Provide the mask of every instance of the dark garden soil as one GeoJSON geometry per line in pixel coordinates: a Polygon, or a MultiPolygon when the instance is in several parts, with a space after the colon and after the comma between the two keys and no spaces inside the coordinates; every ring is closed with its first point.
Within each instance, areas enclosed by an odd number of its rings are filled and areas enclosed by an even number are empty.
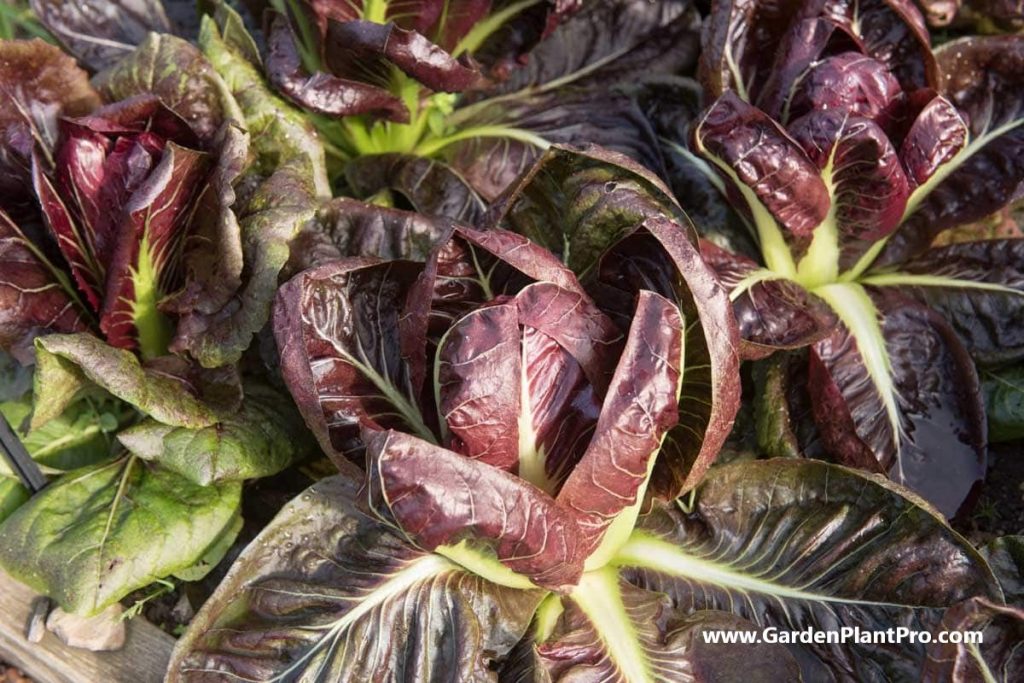
{"type": "Polygon", "coordinates": [[[991,445],[989,455],[989,467],[983,491],[970,517],[955,526],[975,544],[980,546],[997,537],[1024,533],[1024,442],[991,445]]]}

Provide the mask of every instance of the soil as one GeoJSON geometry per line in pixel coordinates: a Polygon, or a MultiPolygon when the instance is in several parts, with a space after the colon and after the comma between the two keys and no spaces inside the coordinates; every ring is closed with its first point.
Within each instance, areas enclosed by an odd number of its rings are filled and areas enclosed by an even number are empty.
{"type": "Polygon", "coordinates": [[[7,664],[6,662],[0,661],[0,683],[33,683],[32,679],[28,678],[21,670],[7,664]]]}

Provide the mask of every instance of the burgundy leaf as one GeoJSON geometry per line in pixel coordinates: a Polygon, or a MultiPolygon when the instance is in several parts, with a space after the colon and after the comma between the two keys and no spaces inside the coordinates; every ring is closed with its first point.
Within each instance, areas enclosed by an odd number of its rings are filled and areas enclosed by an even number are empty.
{"type": "Polygon", "coordinates": [[[876,346],[883,340],[854,337],[844,325],[812,347],[809,380],[815,418],[827,447],[845,464],[889,474],[892,479],[911,488],[951,518],[961,509],[985,474],[985,420],[977,374],[955,331],[936,312],[890,290],[871,295],[880,313],[884,347],[876,346]],[[869,374],[865,354],[887,353],[897,410],[896,423],[890,417],[881,390],[869,374]]]}
{"type": "Polygon", "coordinates": [[[907,176],[913,188],[924,184],[940,167],[949,162],[967,145],[969,134],[968,127],[962,116],[950,100],[942,96],[937,96],[925,106],[913,123],[901,145],[900,154],[907,176]]]}
{"type": "Polygon", "coordinates": [[[403,29],[392,23],[380,24],[368,21],[354,20],[345,22],[328,21],[325,43],[325,59],[332,72],[342,76],[347,76],[366,68],[366,63],[382,57],[408,75],[432,90],[448,92],[460,92],[468,88],[478,77],[478,71],[465,66],[442,49],[417,32],[403,29]]]}
{"type": "Polygon", "coordinates": [[[100,325],[110,345],[129,349],[136,345],[135,310],[137,277],[140,270],[140,259],[145,258],[152,266],[158,292],[169,292],[180,274],[174,268],[191,215],[195,197],[200,190],[209,160],[203,153],[182,147],[172,142],[167,144],[163,158],[141,186],[134,191],[123,207],[124,212],[110,263],[100,325]]]}
{"type": "MultiPolygon", "coordinates": [[[[695,139],[699,150],[708,156],[726,182],[736,206],[747,206],[740,189],[747,189],[792,237],[808,237],[827,215],[830,203],[829,193],[815,165],[810,161],[796,142],[774,121],[761,111],[743,101],[732,92],[727,92],[711,105],[695,129],[695,139]]],[[[747,212],[755,211],[755,207],[748,207],[747,212]]]]}
{"type": "Polygon", "coordinates": [[[270,21],[268,29],[268,47],[266,61],[266,72],[271,83],[285,96],[293,102],[317,113],[338,116],[346,116],[368,113],[398,122],[409,122],[409,113],[402,101],[383,88],[355,80],[343,78],[323,72],[317,72],[311,75],[303,68],[294,35],[285,18],[275,14],[270,21]]]}
{"type": "Polygon", "coordinates": [[[15,356],[23,364],[30,364],[34,357],[33,338],[41,334],[86,331],[89,327],[89,323],[66,279],[24,234],[7,214],[0,210],[0,304],[0,349],[15,356]]]}
{"type": "Polygon", "coordinates": [[[511,474],[438,447],[409,435],[391,431],[367,434],[368,498],[371,508],[385,519],[392,519],[416,545],[426,550],[467,541],[471,548],[483,546],[492,550],[505,565],[541,586],[557,590],[575,584],[582,573],[584,555],[573,515],[539,489],[511,474]]]}
{"type": "Polygon", "coordinates": [[[785,114],[787,120],[792,120],[816,110],[825,111],[871,120],[885,130],[889,130],[902,113],[905,97],[900,84],[885,65],[872,58],[856,52],[847,52],[814,64],[801,79],[785,114]]]}
{"type": "Polygon", "coordinates": [[[650,292],[641,292],[627,342],[604,402],[594,435],[587,450],[558,494],[559,503],[568,507],[579,519],[583,555],[588,555],[600,544],[604,531],[620,511],[639,501],[663,438],[678,420],[678,397],[683,378],[683,321],[677,307],[661,296],[650,292]]]}
{"type": "Polygon", "coordinates": [[[908,182],[894,148],[878,123],[859,116],[841,106],[827,111],[814,111],[793,123],[788,130],[831,184],[833,219],[838,230],[842,264],[852,265],[870,242],[883,238],[895,230],[902,219],[909,191],[908,182]]]}
{"type": "Polygon", "coordinates": [[[519,462],[519,432],[522,361],[520,346],[519,315],[515,301],[481,307],[465,315],[446,334],[438,350],[436,376],[439,416],[451,433],[449,449],[500,469],[515,472],[519,462]]]}
{"type": "Polygon", "coordinates": [[[361,426],[380,429],[399,428],[433,439],[419,404],[419,390],[403,356],[400,329],[403,304],[422,266],[404,261],[383,262],[372,258],[346,258],[302,273],[279,288],[273,312],[274,334],[280,354],[282,375],[303,417],[323,449],[340,468],[352,470],[352,461],[362,464],[361,426]]]}
{"type": "Polygon", "coordinates": [[[3,41],[0,45],[0,205],[13,209],[25,199],[30,182],[31,151],[38,145],[46,157],[56,143],[58,117],[62,115],[75,116],[85,114],[99,105],[99,97],[89,84],[88,75],[74,64],[74,60],[57,48],[39,39],[28,41],[3,41]]]}
{"type": "MultiPolygon", "coordinates": [[[[780,349],[792,349],[804,347],[829,334],[837,322],[835,315],[826,303],[796,282],[786,279],[770,278],[757,281],[731,296],[733,307],[743,344],[741,354],[744,359],[761,359],[780,349]]],[[[701,244],[701,251],[705,259],[728,290],[732,291],[746,276],[758,269],[757,263],[722,249],[705,240],[701,244]]]]}
{"type": "Polygon", "coordinates": [[[1003,286],[1001,290],[958,287],[952,281],[949,286],[901,287],[941,313],[957,331],[967,349],[976,360],[989,365],[1016,362],[1024,357],[1024,239],[999,239],[961,243],[930,249],[901,265],[900,272],[962,280],[965,284],[982,283],[1003,286]]]}
{"type": "Polygon", "coordinates": [[[981,641],[977,643],[943,643],[936,640],[928,647],[928,656],[921,673],[921,683],[968,682],[994,680],[993,675],[996,671],[1002,681],[1013,681],[1024,675],[1024,653],[1021,648],[1024,638],[1024,609],[1012,603],[1003,605],[984,597],[973,597],[949,608],[943,616],[940,629],[949,633],[958,632],[962,633],[981,632],[981,641]]]}

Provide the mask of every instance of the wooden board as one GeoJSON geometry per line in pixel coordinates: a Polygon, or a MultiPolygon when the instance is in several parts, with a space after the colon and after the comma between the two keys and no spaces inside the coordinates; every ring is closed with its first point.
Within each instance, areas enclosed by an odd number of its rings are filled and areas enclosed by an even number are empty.
{"type": "Polygon", "coordinates": [[[31,643],[25,637],[25,630],[33,601],[38,595],[0,570],[0,658],[19,667],[39,683],[157,683],[162,681],[175,641],[171,636],[140,617],[128,621],[127,639],[123,649],[116,652],[95,653],[65,646],[48,630],[40,643],[31,643]]]}

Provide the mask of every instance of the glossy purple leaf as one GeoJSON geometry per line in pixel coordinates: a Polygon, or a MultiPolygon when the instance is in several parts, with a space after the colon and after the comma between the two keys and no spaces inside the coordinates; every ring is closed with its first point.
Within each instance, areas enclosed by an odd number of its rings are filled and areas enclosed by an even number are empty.
{"type": "Polygon", "coordinates": [[[909,283],[902,288],[941,313],[957,331],[966,348],[976,360],[988,365],[1019,361],[1024,355],[1024,238],[976,241],[932,248],[902,264],[898,272],[949,278],[946,286],[914,286],[909,283]],[[998,289],[978,289],[971,284],[996,285],[998,289]],[[956,280],[963,281],[966,286],[956,287],[956,280]]]}
{"type": "Polygon", "coordinates": [[[678,397],[683,379],[683,320],[674,304],[653,292],[641,292],[627,341],[607,394],[589,447],[566,481],[558,495],[558,502],[573,511],[579,522],[583,554],[589,555],[600,543],[605,530],[623,509],[638,502],[661,444],[661,440],[678,421],[678,397]]]}
{"type": "Polygon", "coordinates": [[[536,585],[560,590],[579,581],[584,559],[575,520],[571,512],[539,489],[513,475],[402,433],[388,431],[367,435],[368,499],[370,507],[385,519],[392,519],[417,546],[429,550],[466,541],[472,546],[491,549],[500,561],[514,571],[529,577],[536,585]]]}
{"type": "Polygon", "coordinates": [[[268,31],[268,50],[266,58],[266,71],[270,81],[278,91],[294,103],[320,114],[335,116],[345,116],[368,113],[399,122],[407,122],[409,118],[408,110],[400,99],[390,94],[386,89],[352,79],[343,78],[324,72],[308,73],[303,67],[296,43],[296,39],[286,20],[281,15],[275,15],[270,21],[268,31]]]}
{"type": "Polygon", "coordinates": [[[902,115],[906,97],[900,84],[885,65],[872,58],[856,52],[846,52],[813,64],[802,77],[784,111],[785,120],[790,121],[815,111],[840,112],[849,116],[871,120],[885,130],[890,130],[897,119],[902,115]]]}
{"type": "Polygon", "coordinates": [[[955,157],[968,143],[969,132],[968,127],[961,114],[949,99],[943,96],[937,96],[928,103],[915,119],[901,145],[900,156],[912,188],[925,184],[942,166],[953,161],[955,157]]]}
{"type": "Polygon", "coordinates": [[[914,490],[949,517],[953,517],[969,500],[985,474],[985,420],[978,379],[972,362],[951,326],[932,310],[894,292],[885,290],[870,296],[881,316],[882,339],[854,336],[844,325],[812,347],[809,382],[816,421],[831,452],[845,464],[888,474],[894,480],[914,490]],[[890,375],[882,386],[871,375],[865,357],[880,353],[887,354],[890,375]],[[889,410],[883,387],[891,388],[895,401],[895,416],[889,410]]]}
{"type": "Polygon", "coordinates": [[[838,235],[841,267],[852,265],[871,242],[885,237],[894,231],[901,221],[909,194],[908,182],[896,152],[882,128],[877,123],[857,115],[850,109],[841,107],[824,111],[814,111],[789,125],[789,132],[831,184],[832,215],[838,235]]]}
{"type": "Polygon", "coordinates": [[[419,406],[419,389],[403,357],[400,327],[403,305],[422,266],[402,261],[385,262],[370,258],[353,258],[333,262],[302,273],[279,288],[274,308],[273,322],[283,377],[302,415],[324,450],[342,470],[362,461],[361,427],[368,426],[379,429],[400,428],[434,440],[419,406]]]}
{"type": "Polygon", "coordinates": [[[153,170],[123,206],[124,213],[117,237],[117,246],[111,255],[100,325],[111,345],[129,349],[135,346],[137,314],[135,308],[139,274],[145,267],[140,265],[141,258],[151,265],[159,292],[171,291],[181,274],[176,265],[197,195],[208,167],[208,159],[201,153],[172,143],[167,144],[162,158],[153,170]]]}
{"type": "Polygon", "coordinates": [[[732,92],[727,92],[711,105],[698,124],[694,133],[697,147],[714,165],[716,171],[723,177],[737,206],[747,206],[747,212],[766,211],[783,227],[790,237],[805,238],[825,219],[829,209],[830,197],[817,169],[800,147],[778,124],[761,111],[744,102],[732,92]],[[750,207],[743,198],[742,189],[749,191],[763,207],[750,207]]]}
{"type": "Polygon", "coordinates": [[[1020,650],[1024,639],[1024,609],[1012,602],[1004,604],[982,597],[974,597],[949,608],[943,617],[940,628],[949,632],[981,632],[981,641],[975,644],[934,642],[929,646],[927,659],[921,673],[921,683],[941,683],[947,681],[966,682],[992,680],[995,673],[1004,681],[1012,681],[1024,674],[1024,653],[1020,650]]]}
{"type": "Polygon", "coordinates": [[[353,20],[344,22],[328,21],[324,52],[325,62],[332,72],[343,77],[358,73],[377,59],[383,59],[432,90],[447,92],[460,92],[471,86],[480,74],[474,69],[466,66],[416,31],[402,29],[394,24],[379,24],[369,21],[353,20]]]}
{"type": "MultiPolygon", "coordinates": [[[[941,93],[954,104],[967,124],[970,134],[966,147],[944,164],[932,174],[932,181],[919,188],[909,207],[909,215],[901,229],[888,244],[877,262],[879,266],[893,265],[925,249],[940,231],[981,219],[1006,205],[1024,190],[1024,42],[1015,36],[967,38],[945,44],[936,51],[942,72],[941,93]]],[[[933,156],[943,160],[959,148],[961,132],[951,114],[944,114],[935,122],[945,124],[929,136],[942,142],[932,144],[933,156]]]]}
{"type": "Polygon", "coordinates": [[[759,280],[744,286],[742,293],[734,293],[736,286],[759,268],[755,262],[722,249],[705,240],[701,244],[701,253],[731,296],[733,308],[743,345],[741,353],[744,359],[760,359],[779,349],[794,349],[806,346],[831,333],[837,322],[835,314],[824,301],[797,283],[787,279],[771,278],[759,280]]]}

